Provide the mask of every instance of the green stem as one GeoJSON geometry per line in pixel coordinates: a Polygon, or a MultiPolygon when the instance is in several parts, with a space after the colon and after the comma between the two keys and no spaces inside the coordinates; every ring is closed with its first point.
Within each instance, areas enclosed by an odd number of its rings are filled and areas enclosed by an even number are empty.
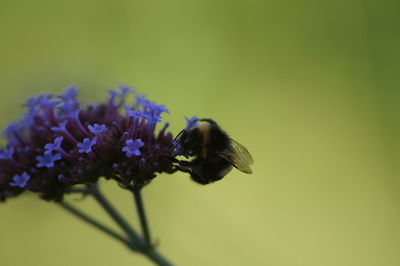
{"type": "Polygon", "coordinates": [[[142,241],[140,237],[133,229],[118,212],[101,192],[98,187],[97,185],[92,185],[88,186],[89,191],[93,196],[95,199],[103,208],[108,214],[135,243],[141,243],[142,241]]]}
{"type": "Polygon", "coordinates": [[[141,194],[141,189],[134,189],[133,192],[136,208],[138,213],[141,226],[144,237],[146,241],[146,245],[148,249],[152,249],[152,245],[151,240],[149,228],[148,224],[144,207],[143,200],[141,194]]]}
{"type": "Polygon", "coordinates": [[[147,257],[157,265],[162,266],[173,266],[173,264],[167,260],[167,259],[158,252],[154,250],[150,250],[145,253],[147,257]]]}
{"type": "Polygon", "coordinates": [[[148,245],[145,245],[140,237],[133,229],[118,212],[101,192],[97,186],[98,185],[88,185],[88,190],[89,192],[103,208],[109,215],[121,228],[129,237],[134,245],[137,249],[136,251],[142,254],[152,261],[157,265],[164,266],[172,266],[173,264],[171,263],[158,252],[154,249],[150,249],[148,245]]]}

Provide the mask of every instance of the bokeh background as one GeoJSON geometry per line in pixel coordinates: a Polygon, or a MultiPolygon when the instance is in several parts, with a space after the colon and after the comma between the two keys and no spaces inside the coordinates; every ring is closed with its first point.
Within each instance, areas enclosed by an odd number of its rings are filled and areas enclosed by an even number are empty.
{"type": "MultiPolygon", "coordinates": [[[[326,1],[311,0],[173,1],[88,1],[0,0],[0,126],[4,127],[22,115],[21,102],[39,92],[59,92],[71,84],[79,85],[83,99],[89,102],[106,98],[105,89],[128,83],[152,99],[169,107],[171,114],[167,117],[175,134],[185,126],[183,115],[214,118],[238,141],[248,147],[255,159],[252,176],[234,171],[223,180],[206,187],[191,182],[186,174],[161,175],[143,192],[153,235],[159,242],[162,253],[179,265],[369,266],[376,265],[400,265],[400,183],[399,179],[400,93],[399,86],[400,54],[399,1],[350,0],[326,1]]],[[[54,204],[38,200],[36,195],[25,195],[0,205],[0,264],[4,266],[25,265],[152,265],[146,259],[131,253],[123,246],[73,217],[54,204]]],[[[112,182],[103,182],[102,186],[115,204],[137,226],[131,197],[112,182]]],[[[70,201],[114,226],[91,199],[72,197],[70,201]]]]}

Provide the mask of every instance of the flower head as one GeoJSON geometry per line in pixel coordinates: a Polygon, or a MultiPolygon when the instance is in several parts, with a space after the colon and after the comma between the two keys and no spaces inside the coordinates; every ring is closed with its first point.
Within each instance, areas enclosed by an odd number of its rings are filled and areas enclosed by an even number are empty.
{"type": "Polygon", "coordinates": [[[72,186],[79,184],[95,183],[100,177],[114,179],[127,189],[146,185],[160,172],[172,173],[177,170],[173,159],[175,155],[172,134],[167,131],[168,123],[163,124],[160,130],[156,130],[161,121],[161,116],[165,113],[169,113],[166,107],[155,103],[149,100],[143,95],[136,95],[134,104],[129,104],[128,97],[134,91],[128,87],[124,86],[118,91],[111,91],[107,100],[101,103],[82,105],[79,101],[78,89],[74,86],[70,86],[62,95],[43,94],[29,99],[25,104],[27,111],[23,119],[9,125],[3,132],[7,142],[6,147],[0,147],[0,200],[17,195],[27,190],[37,192],[46,200],[61,200],[65,192],[72,186]]]}

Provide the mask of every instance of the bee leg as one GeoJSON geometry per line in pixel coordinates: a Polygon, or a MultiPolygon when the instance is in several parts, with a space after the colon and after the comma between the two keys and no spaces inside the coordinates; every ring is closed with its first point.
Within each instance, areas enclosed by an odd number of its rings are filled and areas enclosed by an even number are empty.
{"type": "MultiPolygon", "coordinates": [[[[179,165],[177,165],[175,166],[177,170],[190,174],[192,180],[198,183],[205,185],[210,183],[211,182],[204,178],[203,178],[195,172],[190,168],[186,168],[179,165]]],[[[188,161],[187,163],[189,163],[188,161]]]]}
{"type": "Polygon", "coordinates": [[[174,165],[177,170],[191,174],[192,174],[192,170],[193,162],[189,161],[177,160],[179,159],[173,158],[173,162],[177,163],[174,165]]]}
{"type": "Polygon", "coordinates": [[[177,161],[177,162],[180,166],[189,167],[193,166],[193,163],[190,161],[185,161],[179,160],[181,161],[177,161]]]}
{"type": "Polygon", "coordinates": [[[171,160],[175,163],[179,164],[181,166],[189,167],[193,166],[193,161],[189,161],[179,160],[175,158],[171,158],[171,160]]]}
{"type": "Polygon", "coordinates": [[[175,169],[176,169],[183,172],[191,174],[192,172],[190,168],[186,168],[179,165],[175,165],[175,169]]]}

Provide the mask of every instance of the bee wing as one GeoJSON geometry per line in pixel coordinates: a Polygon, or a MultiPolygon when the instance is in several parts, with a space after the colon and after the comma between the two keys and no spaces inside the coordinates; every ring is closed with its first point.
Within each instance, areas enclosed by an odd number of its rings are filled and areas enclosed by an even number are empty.
{"type": "Polygon", "coordinates": [[[253,163],[253,159],[249,152],[244,146],[232,139],[230,139],[230,146],[227,150],[220,152],[218,152],[218,155],[229,162],[235,167],[239,170],[245,173],[251,174],[252,172],[251,168],[248,166],[253,163]]]}

